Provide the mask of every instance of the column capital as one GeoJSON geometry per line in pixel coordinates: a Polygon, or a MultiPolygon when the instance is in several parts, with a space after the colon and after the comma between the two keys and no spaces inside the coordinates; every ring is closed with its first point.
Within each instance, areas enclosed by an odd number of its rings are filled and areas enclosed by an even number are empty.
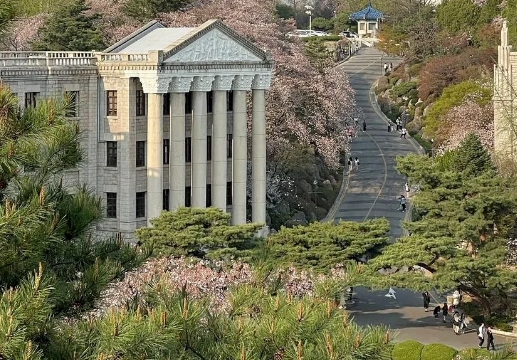
{"type": "Polygon", "coordinates": [[[232,88],[232,84],[235,76],[233,75],[218,75],[217,77],[216,75],[213,85],[213,90],[215,90],[230,91],[232,88]]]}
{"type": "Polygon", "coordinates": [[[247,91],[251,90],[251,86],[254,76],[255,75],[236,75],[233,81],[232,90],[243,90],[247,91]]]}
{"type": "Polygon", "coordinates": [[[170,89],[170,92],[181,93],[186,93],[190,91],[191,84],[194,78],[193,76],[187,76],[183,77],[173,77],[171,81],[169,89],[170,89]]]}
{"type": "Polygon", "coordinates": [[[141,77],[140,79],[144,93],[161,93],[159,94],[167,93],[171,79],[171,77],[161,76],[154,76],[150,77],[141,77]]]}
{"type": "Polygon", "coordinates": [[[214,80],[215,76],[195,76],[191,85],[190,91],[194,91],[207,92],[212,90],[212,83],[214,80]]]}
{"type": "Polygon", "coordinates": [[[265,90],[269,89],[271,82],[271,78],[272,78],[271,74],[258,74],[254,76],[252,84],[252,89],[261,90],[265,90]]]}

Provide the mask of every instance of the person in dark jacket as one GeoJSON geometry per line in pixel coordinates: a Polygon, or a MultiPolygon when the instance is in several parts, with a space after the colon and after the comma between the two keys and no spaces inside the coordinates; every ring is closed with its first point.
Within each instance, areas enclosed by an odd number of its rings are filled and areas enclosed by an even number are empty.
{"type": "Polygon", "coordinates": [[[493,328],[489,326],[486,330],[487,340],[487,350],[490,350],[490,347],[495,351],[494,339],[492,329],[493,328]]]}
{"type": "Polygon", "coordinates": [[[446,318],[448,314],[448,307],[447,303],[444,303],[442,308],[443,322],[445,323],[447,322],[446,318]]]}
{"type": "Polygon", "coordinates": [[[429,307],[430,301],[431,301],[430,294],[428,291],[424,291],[422,294],[423,298],[424,309],[426,313],[427,312],[429,307]]]}

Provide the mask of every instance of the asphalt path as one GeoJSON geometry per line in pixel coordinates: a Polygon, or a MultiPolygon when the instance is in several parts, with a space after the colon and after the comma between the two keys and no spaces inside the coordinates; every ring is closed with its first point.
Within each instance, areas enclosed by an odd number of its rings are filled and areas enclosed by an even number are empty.
{"type": "MultiPolygon", "coordinates": [[[[405,193],[404,185],[406,180],[395,171],[396,157],[419,151],[419,145],[412,139],[403,139],[398,132],[388,132],[388,123],[386,117],[381,113],[376,105],[375,97],[371,91],[373,84],[383,75],[383,63],[393,63],[393,68],[402,61],[398,58],[390,58],[373,48],[361,48],[358,53],[339,66],[349,77],[350,84],[355,91],[356,103],[362,110],[366,124],[366,132],[359,131],[351,144],[351,155],[360,159],[360,165],[352,169],[344,179],[346,186],[339,199],[340,203],[333,215],[335,221],[343,220],[360,221],[381,217],[388,219],[390,223],[390,241],[394,241],[404,233],[400,223],[406,214],[398,210],[398,197],[405,193]]],[[[355,304],[348,309],[359,325],[385,325],[391,328],[396,341],[412,339],[425,344],[434,343],[446,344],[457,349],[477,346],[477,335],[474,323],[470,325],[471,329],[464,334],[458,336],[454,334],[451,323],[443,323],[442,317],[434,318],[432,312],[424,312],[421,294],[401,289],[396,289],[396,299],[386,297],[387,291],[370,291],[364,288],[354,288],[355,304]]],[[[434,292],[430,309],[446,300],[434,292]]],[[[505,342],[514,340],[495,335],[496,347],[501,348],[505,342]]]]}

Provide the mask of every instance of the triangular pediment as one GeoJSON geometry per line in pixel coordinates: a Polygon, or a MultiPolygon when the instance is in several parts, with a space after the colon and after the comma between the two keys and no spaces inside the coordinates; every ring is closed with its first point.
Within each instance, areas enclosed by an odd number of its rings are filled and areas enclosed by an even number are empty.
{"type": "Polygon", "coordinates": [[[209,63],[218,62],[255,62],[268,61],[269,57],[266,53],[247,40],[234,32],[223,24],[218,20],[205,23],[193,32],[180,39],[168,49],[164,50],[163,64],[205,62],[209,63]]]}

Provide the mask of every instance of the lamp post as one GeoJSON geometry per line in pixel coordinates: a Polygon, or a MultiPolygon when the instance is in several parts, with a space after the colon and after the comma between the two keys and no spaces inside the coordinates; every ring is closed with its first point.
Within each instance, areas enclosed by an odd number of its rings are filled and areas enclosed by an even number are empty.
{"type": "Polygon", "coordinates": [[[309,31],[313,30],[312,29],[312,10],[314,10],[314,8],[313,7],[309,5],[305,5],[306,12],[305,10],[305,12],[308,16],[309,14],[309,31]]]}

